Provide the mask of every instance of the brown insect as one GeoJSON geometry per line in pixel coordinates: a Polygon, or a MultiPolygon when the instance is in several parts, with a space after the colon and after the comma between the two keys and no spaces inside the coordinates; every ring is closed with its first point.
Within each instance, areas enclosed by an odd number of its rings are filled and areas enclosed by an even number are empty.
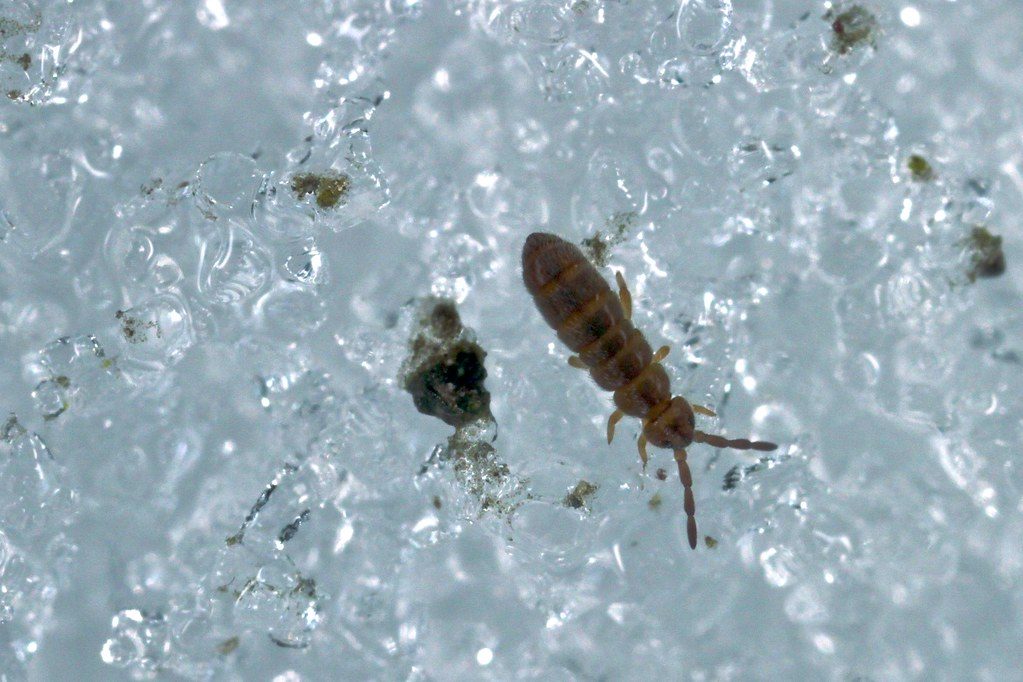
{"type": "Polygon", "coordinates": [[[599,387],[614,392],[615,411],[608,420],[607,431],[608,444],[613,440],[616,424],[625,414],[643,419],[643,428],[637,444],[644,469],[647,462],[646,444],[672,449],[684,491],[689,545],[696,549],[697,531],[691,473],[688,465],[686,448],[693,442],[705,443],[715,447],[770,451],[778,448],[774,443],[726,438],[696,430],[694,412],[715,417],[710,409],[688,403],[682,396],[671,397],[669,377],[660,363],[669,352],[669,346],[663,346],[654,354],[644,335],[631,324],[631,296],[621,273],[615,273],[619,290],[617,296],[596,269],[576,246],[552,234],[534,232],[526,239],[522,256],[524,282],[544,318],[566,345],[579,355],[568,358],[571,365],[587,369],[599,387]]]}

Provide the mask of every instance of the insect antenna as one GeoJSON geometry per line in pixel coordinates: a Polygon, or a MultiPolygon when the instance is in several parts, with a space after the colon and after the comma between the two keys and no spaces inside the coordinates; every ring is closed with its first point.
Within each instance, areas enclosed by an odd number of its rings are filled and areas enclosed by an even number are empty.
{"type": "Polygon", "coordinates": [[[695,518],[695,501],[692,486],[692,479],[690,470],[687,461],[687,453],[685,449],[680,449],[675,451],[674,456],[678,466],[679,477],[684,489],[684,506],[687,516],[687,531],[689,544],[692,549],[696,550],[697,538],[697,526],[695,518]]]}
{"type": "Polygon", "coordinates": [[[727,439],[720,435],[712,434],[708,434],[698,430],[694,432],[693,441],[703,443],[720,448],[729,448],[745,450],[750,449],[760,451],[774,451],[778,446],[774,443],[762,441],[751,441],[747,439],[727,439]]]}

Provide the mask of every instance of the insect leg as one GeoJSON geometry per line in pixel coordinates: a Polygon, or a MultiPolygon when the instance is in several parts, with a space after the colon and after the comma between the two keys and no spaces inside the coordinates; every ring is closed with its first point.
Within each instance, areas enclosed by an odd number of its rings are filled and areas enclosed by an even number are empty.
{"type": "Polygon", "coordinates": [[[568,364],[573,367],[581,369],[587,369],[587,367],[583,361],[577,356],[571,355],[568,359],[568,364]]]}
{"type": "Polygon", "coordinates": [[[694,412],[707,416],[714,417],[718,415],[712,410],[704,406],[693,404],[691,404],[691,408],[692,408],[694,412]]]}
{"type": "Polygon", "coordinates": [[[684,488],[685,497],[684,506],[687,516],[687,529],[688,539],[691,549],[695,549],[697,542],[697,526],[695,518],[695,501],[692,489],[692,482],[691,473],[687,461],[687,453],[685,449],[680,449],[675,451],[674,456],[678,466],[680,480],[684,488]]]}
{"type": "Polygon", "coordinates": [[[652,362],[660,362],[669,354],[670,350],[670,346],[664,345],[657,350],[654,354],[652,358],[652,362]]]}
{"type": "Polygon", "coordinates": [[[616,279],[619,289],[619,297],[624,310],[626,319],[631,319],[632,309],[632,302],[631,295],[621,271],[616,271],[616,279]]]}
{"type": "Polygon", "coordinates": [[[645,472],[648,458],[647,449],[647,439],[645,435],[641,433],[638,439],[637,444],[638,449],[644,472],[645,472]]]}
{"type": "Polygon", "coordinates": [[[607,427],[607,440],[609,445],[612,441],[614,436],[616,424],[626,415],[620,410],[616,410],[609,416],[607,427]]]}

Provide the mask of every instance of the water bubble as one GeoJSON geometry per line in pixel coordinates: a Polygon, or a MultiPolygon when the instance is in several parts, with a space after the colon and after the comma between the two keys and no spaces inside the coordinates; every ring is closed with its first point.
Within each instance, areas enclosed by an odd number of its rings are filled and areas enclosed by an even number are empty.
{"type": "Polygon", "coordinates": [[[166,292],[152,297],[129,309],[117,311],[116,316],[123,339],[126,343],[125,358],[140,362],[155,369],[165,369],[180,360],[195,341],[195,332],[189,311],[182,297],[178,293],[166,292]]]}
{"type": "Polygon", "coordinates": [[[600,148],[591,156],[587,168],[585,183],[573,193],[572,202],[573,220],[583,234],[593,234],[596,230],[604,227],[615,215],[630,215],[634,218],[645,212],[650,196],[646,177],[640,167],[630,158],[617,154],[606,148],[600,148]]]}
{"type": "Polygon", "coordinates": [[[33,373],[41,378],[54,378],[62,383],[66,380],[73,390],[91,386],[98,386],[104,378],[109,377],[115,370],[113,361],[107,357],[105,351],[94,335],[79,335],[72,337],[62,337],[48,344],[39,351],[37,364],[32,367],[33,373]]]}
{"type": "Polygon", "coordinates": [[[269,326],[277,331],[285,338],[303,335],[319,328],[326,319],[326,304],[316,292],[296,287],[281,287],[269,293],[260,300],[258,308],[261,309],[269,326]]]}
{"type": "Polygon", "coordinates": [[[305,144],[290,154],[293,164],[288,174],[275,179],[276,186],[273,193],[277,201],[291,200],[295,205],[303,207],[317,223],[335,231],[341,231],[363,222],[389,203],[390,191],[386,177],[373,156],[367,124],[382,97],[376,100],[361,98],[343,98],[339,106],[313,122],[314,133],[305,144]]]}
{"type": "Polygon", "coordinates": [[[515,511],[515,551],[523,553],[522,559],[546,568],[546,570],[563,570],[577,566],[585,560],[587,550],[584,542],[580,542],[579,514],[561,504],[537,501],[527,501],[515,511]]]}
{"type": "Polygon", "coordinates": [[[7,0],[0,10],[0,44],[3,53],[0,59],[0,93],[12,102],[32,104],[63,103],[77,97],[102,53],[107,51],[103,41],[94,41],[96,30],[89,12],[67,3],[46,3],[24,0],[7,0]]]}
{"type": "Polygon", "coordinates": [[[251,210],[254,197],[262,178],[255,161],[251,156],[230,152],[214,154],[201,164],[196,172],[194,189],[196,204],[205,215],[212,217],[230,216],[240,218],[247,216],[251,210]]]}
{"type": "Polygon", "coordinates": [[[107,235],[106,248],[107,255],[113,268],[128,282],[141,283],[145,282],[150,274],[154,248],[152,231],[148,228],[140,226],[121,228],[113,227],[107,235]]]}
{"type": "Polygon", "coordinates": [[[271,258],[266,251],[246,229],[236,223],[228,223],[212,232],[202,245],[200,256],[198,289],[204,298],[204,303],[217,304],[233,304],[241,302],[260,292],[268,283],[272,274],[271,258]]]}
{"type": "Polygon", "coordinates": [[[761,552],[759,556],[759,562],[764,572],[764,576],[768,583],[776,587],[784,587],[797,578],[794,574],[796,562],[792,551],[782,545],[781,547],[770,547],[761,552]]]}
{"type": "Polygon", "coordinates": [[[0,530],[0,624],[3,628],[5,636],[4,646],[0,648],[0,669],[10,676],[33,658],[39,647],[39,639],[52,624],[52,608],[57,592],[57,584],[53,573],[48,570],[44,559],[37,558],[32,550],[32,542],[24,548],[12,540],[8,533],[0,530]]]}
{"type": "Polygon", "coordinates": [[[258,567],[250,574],[243,567],[233,584],[233,611],[236,623],[245,628],[265,632],[273,643],[284,648],[302,649],[308,646],[312,633],[322,620],[320,602],[323,597],[319,592],[315,580],[299,574],[281,558],[258,567]]]}
{"type": "MultiPolygon", "coordinates": [[[[564,41],[567,35],[566,25],[561,9],[557,4],[544,2],[518,4],[499,15],[508,32],[508,37],[542,45],[555,45],[564,41]]],[[[492,28],[496,22],[491,22],[492,28]]]]}
{"type": "Polygon", "coordinates": [[[791,621],[802,623],[820,623],[826,621],[828,613],[823,597],[819,590],[808,584],[803,584],[795,588],[785,600],[785,612],[791,621]]]}
{"type": "Polygon", "coordinates": [[[551,56],[542,58],[542,88],[549,99],[557,101],[573,100],[587,102],[597,100],[607,87],[612,68],[606,55],[576,46],[570,43],[561,44],[551,56]]]}
{"type": "Polygon", "coordinates": [[[36,537],[53,533],[55,525],[70,521],[69,515],[72,504],[72,496],[63,481],[63,473],[42,438],[37,433],[7,429],[9,435],[4,438],[7,445],[0,448],[0,523],[7,531],[30,537],[36,537]]]}
{"type": "Polygon", "coordinates": [[[747,138],[739,143],[732,151],[731,159],[732,173],[744,191],[753,191],[766,188],[792,175],[796,170],[800,154],[798,148],[794,145],[754,138],[747,138]]]}
{"type": "Polygon", "coordinates": [[[0,243],[4,242],[14,228],[14,223],[7,211],[0,205],[0,243]]]}
{"type": "Polygon", "coordinates": [[[103,644],[100,654],[102,662],[119,667],[130,668],[143,673],[154,674],[163,668],[171,651],[171,635],[167,617],[159,612],[148,612],[138,609],[129,609],[118,612],[111,620],[112,636],[103,644]]]}
{"type": "Polygon", "coordinates": [[[65,412],[69,405],[68,389],[70,385],[70,380],[63,376],[41,381],[31,393],[37,409],[46,421],[55,419],[65,412]]]}
{"type": "MultiPolygon", "coordinates": [[[[80,204],[79,198],[84,180],[77,165],[67,154],[39,151],[15,172],[5,167],[0,168],[0,193],[3,197],[3,211],[11,227],[7,240],[32,256],[62,245],[71,235],[80,204]]],[[[21,144],[38,145],[40,140],[24,139],[21,144]]]]}
{"type": "Polygon", "coordinates": [[[265,179],[256,193],[252,209],[252,221],[259,234],[267,233],[271,238],[298,240],[308,237],[316,231],[317,225],[304,204],[296,201],[296,197],[291,185],[293,181],[288,181],[272,176],[265,179]]]}
{"type": "Polygon", "coordinates": [[[523,121],[515,123],[513,128],[516,140],[517,149],[524,154],[538,154],[548,147],[550,140],[550,136],[543,124],[533,118],[528,118],[523,121]]]}
{"type": "Polygon", "coordinates": [[[324,256],[312,239],[292,241],[287,245],[282,267],[285,277],[289,281],[306,285],[322,284],[325,280],[324,256]]]}
{"type": "Polygon", "coordinates": [[[696,54],[710,54],[719,49],[726,39],[732,24],[732,0],[682,0],[676,13],[675,26],[676,34],[684,49],[696,54]]]}

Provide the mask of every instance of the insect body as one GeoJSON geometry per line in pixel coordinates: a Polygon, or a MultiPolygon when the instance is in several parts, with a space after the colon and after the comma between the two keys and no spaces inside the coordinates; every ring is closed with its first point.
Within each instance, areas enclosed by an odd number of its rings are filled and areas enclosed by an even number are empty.
{"type": "Polygon", "coordinates": [[[695,549],[697,537],[694,496],[686,449],[694,441],[714,446],[767,451],[777,449],[774,443],[726,438],[696,430],[694,411],[714,417],[712,410],[689,404],[682,396],[671,397],[669,377],[660,363],[670,349],[665,346],[654,352],[642,333],[631,324],[631,298],[621,273],[616,275],[619,292],[615,294],[596,269],[574,245],[554,235],[534,232],[526,239],[522,256],[524,282],[544,318],[566,345],[579,355],[570,357],[570,365],[587,369],[600,387],[614,392],[615,411],[609,418],[607,430],[608,443],[612,441],[617,422],[626,415],[642,418],[644,426],[637,445],[644,468],[647,461],[646,444],[673,449],[684,491],[689,545],[695,549]]]}

